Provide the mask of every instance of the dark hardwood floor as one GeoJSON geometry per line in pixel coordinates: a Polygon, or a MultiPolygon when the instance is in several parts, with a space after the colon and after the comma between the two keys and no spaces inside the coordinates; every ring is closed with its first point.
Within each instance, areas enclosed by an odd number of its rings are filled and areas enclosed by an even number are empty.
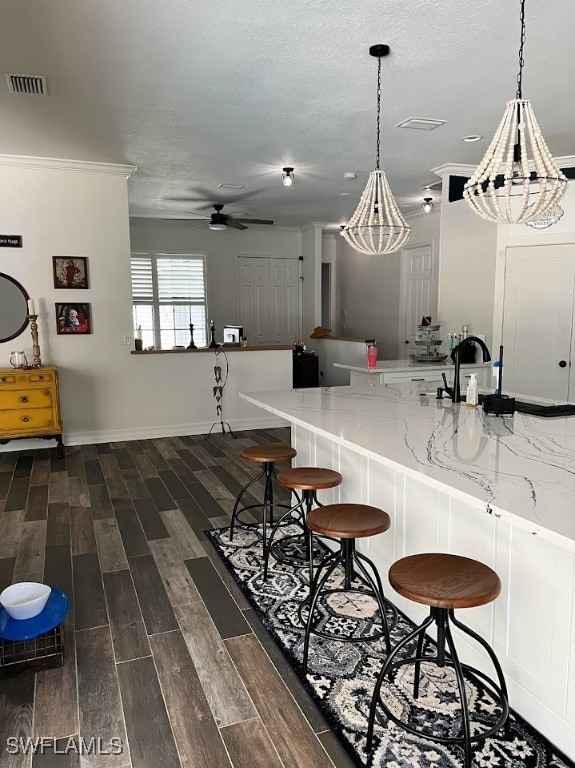
{"type": "MultiPolygon", "coordinates": [[[[0,590],[13,581],[39,580],[66,591],[73,605],[65,626],[66,660],[62,668],[21,675],[0,682],[0,768],[334,768],[350,768],[351,764],[321,715],[205,539],[205,529],[227,525],[237,491],[258,469],[238,456],[243,446],[264,442],[289,442],[289,429],[238,433],[238,440],[223,435],[171,438],[71,447],[63,461],[52,450],[0,452],[0,590]],[[111,739],[121,739],[124,751],[118,755],[9,754],[5,748],[8,737],[57,737],[61,753],[68,738],[99,739],[105,748],[111,739]]],[[[250,498],[261,495],[262,487],[254,486],[250,498]]]]}

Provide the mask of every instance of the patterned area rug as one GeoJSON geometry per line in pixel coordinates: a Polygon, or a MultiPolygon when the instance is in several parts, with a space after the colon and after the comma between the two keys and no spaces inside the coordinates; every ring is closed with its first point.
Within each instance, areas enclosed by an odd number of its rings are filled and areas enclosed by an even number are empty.
{"type": "MultiPolygon", "coordinates": [[[[460,768],[463,764],[463,750],[457,745],[442,745],[409,733],[386,718],[378,707],[373,752],[366,754],[366,737],[369,709],[375,681],[385,659],[384,639],[353,644],[312,636],[307,676],[301,671],[304,631],[298,612],[301,602],[308,595],[308,568],[282,564],[271,558],[267,582],[262,579],[262,546],[259,528],[237,528],[231,543],[228,529],[207,531],[210,540],[267,629],[278,644],[356,765],[369,768],[405,768],[409,767],[460,768]]],[[[437,735],[458,735],[460,710],[453,673],[449,667],[439,668],[432,664],[423,664],[419,697],[415,703],[412,698],[413,666],[401,667],[395,672],[392,684],[383,684],[382,693],[391,711],[410,722],[423,725],[437,735]]],[[[574,765],[518,715],[512,711],[507,732],[474,745],[473,765],[483,768],[560,768],[574,765]]],[[[318,626],[343,636],[351,632],[367,637],[377,631],[379,612],[375,601],[370,596],[353,593],[329,595],[324,602],[318,626]]],[[[488,690],[478,679],[469,675],[466,680],[473,732],[496,719],[499,710],[488,690]]],[[[391,635],[392,646],[416,626],[400,612],[399,620],[391,635]]],[[[300,529],[287,525],[278,536],[294,536],[300,529]]],[[[338,587],[343,575],[338,568],[329,587],[338,587]]],[[[296,546],[292,538],[284,551],[296,546]]],[[[415,648],[408,648],[407,656],[414,655],[415,648]]]]}

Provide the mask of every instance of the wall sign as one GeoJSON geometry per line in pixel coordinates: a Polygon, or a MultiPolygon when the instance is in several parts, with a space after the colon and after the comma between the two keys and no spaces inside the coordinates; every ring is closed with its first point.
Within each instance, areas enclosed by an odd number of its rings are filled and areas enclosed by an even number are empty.
{"type": "Polygon", "coordinates": [[[22,248],[22,236],[18,235],[0,235],[0,247],[22,248]]]}

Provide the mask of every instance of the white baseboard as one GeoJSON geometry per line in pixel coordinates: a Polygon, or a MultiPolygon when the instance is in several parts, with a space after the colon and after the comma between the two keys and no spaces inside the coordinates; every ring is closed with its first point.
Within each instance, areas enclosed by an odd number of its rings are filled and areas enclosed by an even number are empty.
{"type": "MultiPolygon", "coordinates": [[[[94,444],[108,442],[123,442],[127,441],[187,435],[207,434],[212,426],[213,422],[159,426],[155,427],[136,427],[128,429],[85,432],[77,432],[63,433],[64,446],[94,444]]],[[[247,430],[276,428],[289,426],[289,422],[283,420],[270,414],[259,419],[236,420],[230,425],[235,432],[241,432],[247,430]]],[[[14,440],[4,445],[0,445],[0,453],[21,450],[29,450],[49,447],[57,445],[54,441],[35,439],[14,440]]],[[[219,427],[212,430],[212,434],[221,432],[219,427]]]]}

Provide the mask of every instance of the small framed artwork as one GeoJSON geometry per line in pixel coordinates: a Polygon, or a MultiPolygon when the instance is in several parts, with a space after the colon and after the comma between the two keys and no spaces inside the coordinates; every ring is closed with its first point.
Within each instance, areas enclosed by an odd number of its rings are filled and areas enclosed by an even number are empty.
{"type": "Polygon", "coordinates": [[[54,287],[58,289],[87,289],[89,286],[88,282],[87,257],[66,257],[54,256],[53,261],[54,287]]]}
{"type": "Polygon", "coordinates": [[[57,334],[73,335],[88,334],[92,333],[92,329],[90,304],[86,303],[55,303],[56,314],[57,334]]]}

